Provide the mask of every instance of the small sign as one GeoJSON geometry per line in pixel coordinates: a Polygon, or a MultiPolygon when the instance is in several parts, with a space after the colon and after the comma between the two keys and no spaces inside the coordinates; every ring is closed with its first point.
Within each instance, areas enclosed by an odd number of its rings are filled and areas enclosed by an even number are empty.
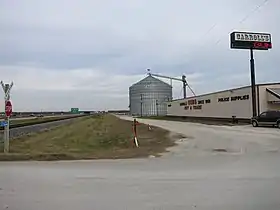
{"type": "Polygon", "coordinates": [[[11,116],[12,112],[12,105],[11,101],[7,100],[9,101],[6,101],[5,110],[6,116],[9,117],[11,116]]]}
{"type": "Polygon", "coordinates": [[[1,127],[5,127],[9,124],[5,121],[1,121],[0,124],[1,127]]]}
{"type": "Polygon", "coordinates": [[[79,109],[80,108],[71,108],[71,113],[76,114],[78,114],[80,112],[79,109]]]}
{"type": "Polygon", "coordinates": [[[267,50],[272,48],[272,45],[271,34],[265,33],[261,33],[243,32],[233,32],[230,34],[231,48],[234,49],[250,49],[263,50],[267,50]]]}

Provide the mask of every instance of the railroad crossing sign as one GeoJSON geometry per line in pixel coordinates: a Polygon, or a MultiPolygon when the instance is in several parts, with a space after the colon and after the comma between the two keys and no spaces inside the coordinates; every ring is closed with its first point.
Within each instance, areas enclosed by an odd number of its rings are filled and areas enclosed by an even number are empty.
{"type": "Polygon", "coordinates": [[[13,86],[13,82],[10,84],[4,84],[2,80],[1,83],[3,90],[5,94],[5,100],[10,100],[10,92],[13,86]]]}
{"type": "Polygon", "coordinates": [[[5,106],[5,112],[7,117],[10,117],[12,113],[12,104],[10,100],[7,100],[5,106]]]}

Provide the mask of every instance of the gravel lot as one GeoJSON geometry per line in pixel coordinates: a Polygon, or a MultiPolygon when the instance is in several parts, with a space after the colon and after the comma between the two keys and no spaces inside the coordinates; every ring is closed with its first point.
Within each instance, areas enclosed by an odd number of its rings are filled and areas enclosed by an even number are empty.
{"type": "MultiPolygon", "coordinates": [[[[78,209],[89,210],[95,209],[102,210],[112,209],[117,210],[131,209],[138,210],[195,210],[262,210],[266,209],[273,210],[280,210],[280,161],[280,130],[269,128],[253,128],[249,126],[214,126],[191,123],[140,119],[140,122],[162,127],[178,133],[185,134],[188,138],[179,140],[177,146],[170,148],[170,152],[159,158],[120,160],[37,162],[0,162],[0,209],[25,210],[47,210],[51,209],[62,210],[74,210],[78,209]],[[229,152],[214,152],[218,148],[225,148],[229,152]]],[[[122,118],[132,120],[123,115],[122,118]]],[[[141,147],[141,137],[139,139],[141,147]]]]}
{"type": "MultiPolygon", "coordinates": [[[[250,125],[234,126],[208,125],[203,124],[186,122],[168,121],[160,120],[138,119],[140,123],[150,124],[178,133],[185,135],[187,138],[178,141],[179,146],[170,149],[171,153],[165,155],[204,155],[213,154],[213,150],[219,149],[223,149],[227,151],[227,153],[233,154],[237,154],[241,153],[246,154],[253,154],[267,152],[279,152],[280,146],[280,128],[260,127],[255,128],[250,125]]],[[[121,118],[127,120],[133,120],[133,118],[126,116],[118,116],[121,118]]]]}

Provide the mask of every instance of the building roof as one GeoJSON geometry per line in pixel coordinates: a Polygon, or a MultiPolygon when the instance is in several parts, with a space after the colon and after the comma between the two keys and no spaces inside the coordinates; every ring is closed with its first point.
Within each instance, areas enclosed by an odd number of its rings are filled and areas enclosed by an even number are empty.
{"type": "Polygon", "coordinates": [[[131,87],[135,85],[137,85],[145,83],[159,83],[164,84],[170,87],[172,87],[171,85],[161,80],[150,75],[148,75],[148,76],[141,80],[136,83],[134,83],[131,87]]]}
{"type": "MultiPolygon", "coordinates": [[[[229,89],[218,91],[213,92],[209,93],[207,93],[199,95],[187,97],[186,99],[190,99],[192,98],[205,96],[215,94],[224,92],[228,91],[232,91],[245,88],[251,87],[251,85],[246,85],[248,86],[244,86],[236,88],[229,89]]],[[[261,86],[276,85],[280,85],[280,82],[277,82],[273,83],[264,83],[256,84],[256,86],[261,86]]],[[[172,100],[173,101],[186,100],[183,98],[178,99],[172,100]]]]}

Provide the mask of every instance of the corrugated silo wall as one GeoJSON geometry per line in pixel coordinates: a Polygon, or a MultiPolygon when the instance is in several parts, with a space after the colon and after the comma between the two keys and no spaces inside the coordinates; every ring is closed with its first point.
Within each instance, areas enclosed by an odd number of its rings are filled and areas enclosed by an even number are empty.
{"type": "Polygon", "coordinates": [[[169,85],[159,80],[152,77],[148,77],[133,85],[129,89],[129,94],[130,112],[132,115],[141,116],[162,116],[167,115],[167,106],[166,102],[172,99],[172,87],[169,85]]]}

